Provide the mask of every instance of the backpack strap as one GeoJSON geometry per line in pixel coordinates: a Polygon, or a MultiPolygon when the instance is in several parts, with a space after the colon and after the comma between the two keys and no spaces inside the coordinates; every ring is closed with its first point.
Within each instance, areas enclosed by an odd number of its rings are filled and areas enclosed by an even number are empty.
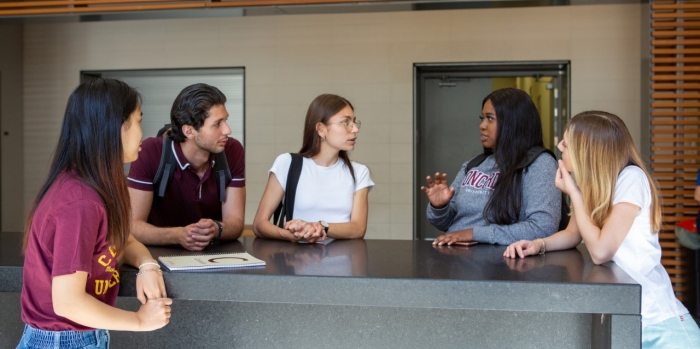
{"type": "Polygon", "coordinates": [[[232,176],[228,164],[225,150],[215,155],[215,163],[211,173],[215,176],[217,188],[219,196],[219,201],[223,203],[226,201],[226,191],[228,184],[232,181],[232,176]]]}
{"type": "Polygon", "coordinates": [[[567,199],[566,195],[562,191],[561,196],[561,208],[560,210],[561,214],[560,218],[559,227],[558,226],[559,231],[566,229],[569,223],[571,217],[570,216],[570,207],[567,201],[567,199]]]}
{"type": "Polygon", "coordinates": [[[519,169],[525,169],[540,156],[541,153],[545,152],[549,154],[553,157],[555,161],[557,160],[555,154],[550,150],[546,148],[539,146],[534,146],[528,150],[526,156],[517,167],[519,169]]]}
{"type": "MultiPolygon", "coordinates": [[[[541,153],[545,152],[549,154],[557,161],[557,159],[554,153],[548,149],[538,146],[529,149],[527,155],[527,156],[521,163],[517,168],[526,168],[533,162],[537,159],[541,153]]],[[[562,191],[561,196],[560,212],[561,214],[558,230],[559,228],[559,231],[563,230],[567,227],[570,220],[570,207],[567,201],[566,195],[562,191]]]]}
{"type": "MultiPolygon", "coordinates": [[[[526,168],[533,162],[537,159],[542,152],[547,152],[556,160],[555,154],[550,150],[540,146],[536,146],[529,149],[525,157],[518,166],[517,169],[522,169],[526,168]]],[[[481,164],[489,155],[482,153],[470,160],[465,169],[465,174],[471,169],[481,164]]]]}
{"type": "Polygon", "coordinates": [[[465,169],[465,176],[468,172],[468,171],[477,166],[481,164],[488,156],[487,154],[483,153],[480,154],[469,161],[465,169]]]}
{"type": "Polygon", "coordinates": [[[300,154],[294,153],[290,153],[292,160],[289,169],[286,182],[286,188],[283,200],[279,204],[274,213],[273,221],[278,227],[283,228],[286,221],[291,220],[293,216],[294,203],[295,199],[296,191],[303,164],[303,158],[300,154]]]}
{"type": "Polygon", "coordinates": [[[164,127],[163,127],[157,132],[156,137],[164,136],[171,128],[172,126],[172,124],[164,124],[164,127]]]}
{"type": "MultiPolygon", "coordinates": [[[[545,152],[549,154],[557,161],[555,154],[550,150],[540,146],[536,146],[528,150],[526,158],[522,161],[517,169],[526,168],[539,157],[539,155],[545,152]]],[[[563,230],[567,227],[570,220],[570,207],[567,201],[566,195],[562,191],[561,196],[560,212],[561,214],[558,230],[559,228],[559,231],[563,230]]]]}
{"type": "Polygon", "coordinates": [[[176,159],[172,151],[172,140],[167,136],[163,136],[163,144],[159,166],[156,174],[153,179],[154,197],[156,198],[164,196],[168,183],[172,178],[175,171],[176,159]]]}
{"type": "MultiPolygon", "coordinates": [[[[165,124],[157,133],[157,137],[163,137],[163,147],[159,166],[153,181],[155,197],[164,197],[165,191],[175,171],[176,159],[172,151],[172,141],[166,134],[171,128],[172,124],[165,124]]],[[[226,189],[232,178],[225,152],[215,154],[215,163],[212,169],[212,174],[215,178],[220,202],[226,202],[226,189]]]]}

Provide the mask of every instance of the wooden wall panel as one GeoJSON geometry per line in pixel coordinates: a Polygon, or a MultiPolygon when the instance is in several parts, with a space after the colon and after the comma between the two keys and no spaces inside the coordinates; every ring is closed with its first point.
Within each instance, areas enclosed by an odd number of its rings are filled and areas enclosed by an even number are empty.
{"type": "Polygon", "coordinates": [[[660,234],[661,245],[663,250],[662,261],[671,278],[676,296],[681,300],[689,299],[690,253],[679,244],[673,232],[676,222],[686,219],[694,219],[698,211],[698,206],[694,199],[695,180],[700,164],[700,86],[700,29],[700,1],[676,1],[652,0],[651,5],[651,106],[651,171],[660,185],[663,209],[663,230],[660,234]]]}

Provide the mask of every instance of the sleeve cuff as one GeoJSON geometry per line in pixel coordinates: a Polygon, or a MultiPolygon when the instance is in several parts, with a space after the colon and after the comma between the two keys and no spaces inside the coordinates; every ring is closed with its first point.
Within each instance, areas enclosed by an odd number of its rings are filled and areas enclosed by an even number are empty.
{"type": "Polygon", "coordinates": [[[229,183],[227,187],[229,187],[240,188],[245,187],[245,179],[243,178],[239,178],[241,179],[233,178],[229,183]]]}
{"type": "Polygon", "coordinates": [[[154,184],[143,181],[133,179],[128,177],[127,180],[127,187],[135,189],[145,191],[153,191],[153,185],[154,184]]]}
{"type": "Polygon", "coordinates": [[[429,203],[428,208],[430,211],[433,217],[438,218],[442,217],[448,214],[450,209],[450,205],[449,204],[444,207],[445,208],[439,208],[441,209],[436,208],[429,203]]]}
{"type": "Polygon", "coordinates": [[[493,244],[494,242],[492,238],[492,227],[488,226],[481,226],[477,227],[472,227],[472,240],[477,241],[481,243],[486,243],[493,244]]]}

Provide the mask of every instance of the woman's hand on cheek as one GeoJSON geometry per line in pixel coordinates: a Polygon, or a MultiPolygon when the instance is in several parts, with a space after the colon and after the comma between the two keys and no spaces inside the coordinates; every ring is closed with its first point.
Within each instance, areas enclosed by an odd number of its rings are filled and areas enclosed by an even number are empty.
{"type": "Polygon", "coordinates": [[[565,168],[562,159],[557,162],[559,166],[556,173],[555,178],[555,186],[560,190],[566,194],[571,195],[579,191],[579,189],[576,183],[573,178],[570,174],[565,168]]]}

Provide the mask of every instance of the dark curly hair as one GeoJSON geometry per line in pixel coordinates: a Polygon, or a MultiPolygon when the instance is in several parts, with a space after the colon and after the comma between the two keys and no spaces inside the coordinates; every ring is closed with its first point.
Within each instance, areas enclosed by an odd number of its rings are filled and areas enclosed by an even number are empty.
{"type": "Polygon", "coordinates": [[[184,142],[186,138],[182,130],[182,126],[187,125],[193,126],[197,131],[204,124],[204,120],[209,116],[209,111],[213,106],[224,105],[226,101],[226,97],[218,88],[202,83],[198,83],[186,87],[179,93],[172,106],[170,115],[172,128],[168,134],[171,139],[176,142],[184,142]]]}

